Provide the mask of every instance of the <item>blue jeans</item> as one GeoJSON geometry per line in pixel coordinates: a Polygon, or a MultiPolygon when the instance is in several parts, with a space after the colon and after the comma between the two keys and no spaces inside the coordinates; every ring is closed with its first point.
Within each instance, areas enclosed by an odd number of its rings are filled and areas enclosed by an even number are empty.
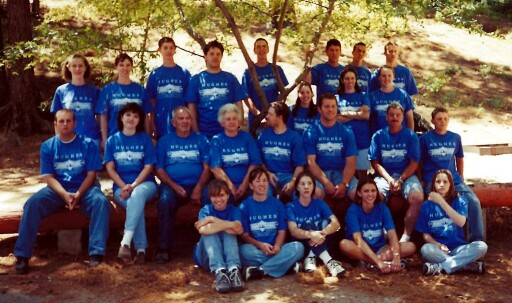
{"type": "MultiPolygon", "coordinates": [[[[30,258],[33,254],[33,247],[42,219],[49,216],[54,213],[64,210],[66,205],[59,195],[48,187],[44,187],[28,199],[24,206],[24,209],[19,227],[18,238],[15,245],[14,252],[15,256],[30,258]]],[[[79,206],[80,210],[86,217],[90,218],[89,235],[89,255],[105,255],[106,245],[109,231],[110,205],[108,200],[97,186],[91,186],[80,199],[79,206]]]]}
{"type": "Polygon", "coordinates": [[[241,268],[240,255],[239,257],[238,245],[236,236],[225,232],[218,232],[220,233],[209,235],[202,235],[194,250],[194,261],[200,268],[214,272],[220,268],[229,269],[235,266],[241,268]]]}
{"type": "Polygon", "coordinates": [[[303,257],[304,253],[304,246],[299,241],[292,241],[294,242],[285,243],[278,254],[273,256],[267,256],[255,246],[251,244],[244,244],[240,246],[240,256],[243,266],[258,266],[265,271],[265,273],[274,278],[278,278],[284,275],[292,265],[303,257]]]}
{"type": "MultiPolygon", "coordinates": [[[[186,192],[186,197],[181,197],[168,185],[161,183],[159,187],[159,198],[157,203],[158,215],[158,225],[159,229],[158,236],[158,249],[163,251],[168,250],[172,247],[174,232],[175,215],[178,209],[190,201],[190,196],[195,186],[196,185],[182,185],[186,192]]],[[[203,190],[201,200],[208,199],[207,194],[207,186],[203,190]]]]}
{"type": "Polygon", "coordinates": [[[449,254],[443,252],[435,245],[428,243],[424,244],[421,249],[421,253],[424,259],[428,262],[435,263],[439,263],[446,272],[450,274],[462,268],[466,265],[477,260],[485,255],[488,247],[486,243],[482,241],[475,241],[473,242],[459,246],[451,250],[449,254]]]}
{"type": "Polygon", "coordinates": [[[130,196],[126,199],[121,199],[119,196],[123,190],[119,188],[115,192],[114,196],[119,205],[126,209],[125,231],[133,231],[133,240],[135,249],[140,250],[145,250],[148,245],[146,231],[144,209],[146,203],[156,195],[157,189],[156,183],[149,181],[145,181],[134,188],[130,196]]]}

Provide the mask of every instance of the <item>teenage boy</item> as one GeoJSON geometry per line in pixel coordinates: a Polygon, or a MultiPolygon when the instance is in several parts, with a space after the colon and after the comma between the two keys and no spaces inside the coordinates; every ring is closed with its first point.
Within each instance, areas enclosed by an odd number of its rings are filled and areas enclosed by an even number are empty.
{"type": "Polygon", "coordinates": [[[311,70],[310,74],[306,77],[305,81],[309,82],[313,85],[316,85],[317,91],[317,102],[324,93],[329,93],[336,94],[339,82],[340,74],[344,68],[344,66],[339,64],[339,59],[341,55],[341,44],[339,40],[335,39],[331,39],[326,43],[325,54],[327,55],[328,61],[324,63],[316,64],[311,70]]]}
{"type": "Polygon", "coordinates": [[[357,76],[357,83],[360,89],[364,92],[368,93],[369,89],[368,85],[372,74],[369,68],[363,65],[363,61],[366,56],[367,50],[366,44],[362,42],[357,42],[353,47],[352,56],[353,54],[352,61],[346,66],[351,66],[356,70],[357,76]]]}

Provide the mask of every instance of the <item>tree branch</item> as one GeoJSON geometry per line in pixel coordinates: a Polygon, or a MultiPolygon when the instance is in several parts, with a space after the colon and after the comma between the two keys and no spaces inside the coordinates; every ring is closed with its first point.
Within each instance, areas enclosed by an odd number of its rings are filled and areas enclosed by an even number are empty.
{"type": "Polygon", "coordinates": [[[201,46],[201,49],[205,49],[206,43],[203,37],[194,31],[188,22],[185,15],[181,2],[178,0],[174,0],[174,2],[180,16],[180,19],[186,31],[189,35],[191,37],[201,46]]]}
{"type": "MultiPolygon", "coordinates": [[[[278,70],[277,65],[277,56],[280,40],[282,34],[284,21],[289,1],[290,0],[285,0],[282,5],[281,12],[278,22],[273,54],[272,61],[272,68],[276,79],[279,92],[278,101],[285,99],[287,95],[285,95],[286,89],[283,83],[278,70]]],[[[265,104],[262,104],[265,112],[268,110],[269,103],[265,104]]]]}

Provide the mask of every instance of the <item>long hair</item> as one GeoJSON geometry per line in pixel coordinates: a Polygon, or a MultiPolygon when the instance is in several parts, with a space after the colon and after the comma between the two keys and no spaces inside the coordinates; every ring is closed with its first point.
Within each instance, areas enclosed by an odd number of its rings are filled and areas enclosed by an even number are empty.
{"type": "Polygon", "coordinates": [[[117,122],[118,128],[121,132],[122,131],[124,127],[122,120],[123,115],[127,112],[130,112],[138,114],[139,118],[139,122],[136,127],[136,132],[144,132],[145,130],[145,115],[142,109],[138,104],[134,102],[130,102],[123,106],[119,112],[117,118],[117,122]]]}
{"type": "MultiPolygon", "coordinates": [[[[374,185],[377,190],[376,198],[374,204],[374,205],[381,202],[379,191],[376,183],[372,177],[368,176],[364,178],[360,179],[356,188],[356,193],[360,193],[363,186],[367,184],[371,184],[374,185]]],[[[355,201],[356,204],[361,205],[362,205],[362,197],[356,194],[355,201]]]]}
{"type": "MultiPolygon", "coordinates": [[[[312,98],[309,104],[307,118],[312,118],[318,113],[317,108],[313,101],[314,94],[312,88],[311,83],[304,81],[303,81],[299,84],[298,89],[298,93],[304,87],[308,87],[312,93],[312,98]]],[[[301,102],[300,97],[297,97],[295,104],[293,107],[292,112],[294,116],[297,116],[298,112],[298,110],[300,107],[301,102]]]]}
{"type": "Polygon", "coordinates": [[[85,65],[86,69],[84,73],[84,79],[88,79],[90,77],[91,73],[91,68],[89,63],[85,56],[81,54],[74,54],[69,56],[68,56],[66,60],[64,62],[63,61],[61,75],[62,73],[62,78],[67,81],[71,81],[72,79],[72,75],[68,67],[69,63],[70,64],[73,59],[81,59],[85,65]]]}
{"type": "Polygon", "coordinates": [[[350,66],[348,66],[344,68],[340,75],[339,82],[337,90],[338,95],[341,95],[345,93],[345,89],[343,81],[344,76],[348,73],[351,72],[353,73],[356,79],[355,88],[355,92],[361,92],[361,90],[357,82],[357,72],[354,67],[350,66]]]}
{"type": "Polygon", "coordinates": [[[450,187],[446,196],[446,201],[449,205],[458,195],[458,192],[455,191],[455,188],[452,174],[449,170],[445,169],[441,169],[436,172],[432,178],[431,184],[430,188],[431,192],[437,192],[435,188],[435,181],[438,175],[442,174],[446,175],[449,181],[450,185],[450,187]]]}
{"type": "Polygon", "coordinates": [[[300,193],[297,188],[301,179],[304,177],[309,177],[312,181],[313,184],[312,195],[315,193],[316,189],[316,184],[315,179],[311,172],[304,170],[305,171],[300,172],[297,177],[294,185],[295,189],[295,193],[297,197],[300,197],[300,193]]]}

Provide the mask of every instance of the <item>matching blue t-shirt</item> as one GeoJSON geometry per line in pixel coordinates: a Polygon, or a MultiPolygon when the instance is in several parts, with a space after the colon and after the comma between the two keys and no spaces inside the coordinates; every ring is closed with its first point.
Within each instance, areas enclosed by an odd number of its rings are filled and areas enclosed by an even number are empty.
{"type": "Polygon", "coordinates": [[[283,230],[287,230],[286,215],[284,207],[281,201],[269,195],[265,201],[255,201],[252,196],[242,202],[239,207],[242,214],[242,223],[244,231],[250,234],[255,240],[273,245],[274,245],[279,231],[283,230]]]}
{"type": "Polygon", "coordinates": [[[290,106],[290,114],[287,123],[287,127],[292,130],[296,131],[301,137],[305,130],[312,124],[316,121],[320,120],[320,115],[317,111],[313,117],[308,117],[309,109],[307,108],[299,107],[295,116],[293,113],[294,106],[290,106]]]}
{"type": "Polygon", "coordinates": [[[200,211],[198,216],[198,220],[204,219],[204,218],[211,216],[227,221],[232,221],[230,222],[237,221],[242,222],[242,218],[241,214],[240,209],[232,204],[227,204],[225,210],[216,210],[212,203],[207,205],[203,206],[200,211]]]}
{"type": "MultiPolygon", "coordinates": [[[[347,111],[353,111],[357,112],[363,105],[370,108],[370,102],[366,93],[362,92],[357,92],[349,94],[336,95],[338,105],[338,109],[340,112],[347,111]]],[[[368,148],[370,144],[370,137],[369,120],[359,120],[353,119],[343,124],[350,127],[354,134],[356,142],[357,149],[359,150],[368,148]]]]}
{"type": "Polygon", "coordinates": [[[305,207],[297,200],[287,204],[286,207],[287,220],[296,223],[298,228],[306,230],[322,230],[326,225],[333,213],[329,207],[323,200],[319,199],[311,199],[309,205],[305,207]]]}
{"type": "Polygon", "coordinates": [[[259,149],[261,152],[264,164],[269,171],[275,173],[293,173],[296,167],[306,165],[306,158],[302,139],[295,131],[288,129],[283,134],[276,134],[272,128],[267,128],[259,135],[258,140],[259,149]]]}
{"type": "MultiPolygon", "coordinates": [[[[394,69],[394,83],[395,87],[402,89],[407,92],[408,95],[412,96],[418,94],[418,91],[414,77],[411,72],[409,68],[399,64],[394,69]]],[[[370,80],[369,89],[370,92],[380,89],[380,82],[378,78],[378,73],[380,68],[377,68],[373,73],[370,80]]]]}
{"type": "MultiPolygon", "coordinates": [[[[379,89],[371,92],[370,95],[370,107],[371,115],[370,119],[371,129],[372,133],[387,126],[386,116],[387,108],[392,102],[398,102],[403,108],[405,114],[410,110],[414,110],[414,106],[411,97],[403,90],[399,88],[394,88],[393,92],[387,93],[384,92],[379,89]]],[[[405,116],[402,123],[405,128],[406,126],[406,121],[405,116]]]]}
{"type": "Polygon", "coordinates": [[[351,67],[355,69],[357,74],[357,83],[362,92],[369,93],[369,84],[372,74],[372,72],[367,67],[363,66],[359,67],[349,64],[345,67],[351,67]]]}
{"type": "Polygon", "coordinates": [[[317,89],[317,101],[319,100],[321,95],[325,93],[329,93],[336,94],[339,82],[340,75],[344,68],[343,64],[336,67],[334,67],[327,63],[322,63],[314,66],[311,70],[311,84],[316,85],[317,89]]]}

